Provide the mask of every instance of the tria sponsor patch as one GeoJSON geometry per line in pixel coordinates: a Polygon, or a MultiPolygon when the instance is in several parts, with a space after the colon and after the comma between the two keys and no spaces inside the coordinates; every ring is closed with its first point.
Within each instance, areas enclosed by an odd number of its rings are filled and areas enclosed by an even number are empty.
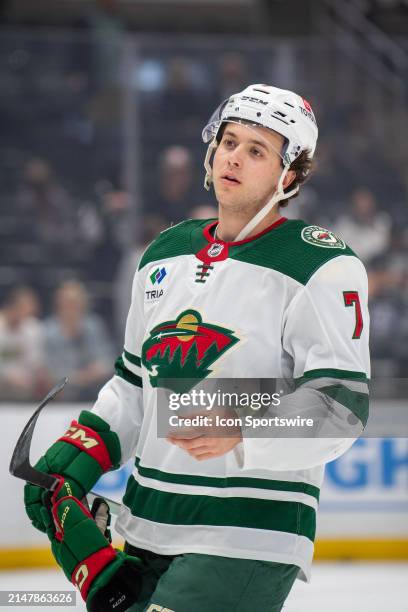
{"type": "Polygon", "coordinates": [[[165,291],[164,288],[168,281],[169,276],[168,267],[160,266],[155,265],[150,269],[146,278],[145,303],[154,302],[163,296],[165,291]]]}
{"type": "Polygon", "coordinates": [[[346,245],[344,241],[332,232],[324,228],[317,226],[306,226],[302,231],[301,236],[304,241],[308,243],[319,247],[328,248],[332,248],[345,249],[346,245]]]}
{"type": "Polygon", "coordinates": [[[153,301],[159,299],[164,293],[163,289],[159,289],[161,290],[155,290],[145,291],[145,301],[153,301]]]}
{"type": "Polygon", "coordinates": [[[158,284],[160,284],[167,274],[166,268],[164,267],[160,267],[162,268],[156,268],[150,275],[150,279],[153,285],[157,283],[158,284]]]}

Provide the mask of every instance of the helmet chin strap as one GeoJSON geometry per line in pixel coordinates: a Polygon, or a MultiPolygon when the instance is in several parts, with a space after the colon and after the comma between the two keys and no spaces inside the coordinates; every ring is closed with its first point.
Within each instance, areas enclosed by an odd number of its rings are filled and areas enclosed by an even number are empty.
{"type": "Polygon", "coordinates": [[[234,240],[234,242],[240,241],[246,238],[253,230],[266,216],[278,202],[279,202],[295,195],[299,191],[299,186],[286,193],[283,190],[283,183],[290,166],[285,166],[282,172],[278,182],[277,188],[272,197],[265,205],[244,227],[239,233],[234,240]]]}
{"type": "MultiPolygon", "coordinates": [[[[289,169],[289,166],[285,166],[280,176],[276,190],[271,198],[264,206],[244,227],[239,233],[234,240],[234,242],[245,239],[253,230],[266,216],[278,202],[279,202],[295,195],[299,191],[299,186],[286,193],[283,191],[283,183],[289,169]]],[[[215,136],[208,146],[204,163],[206,173],[204,183],[205,190],[209,190],[212,183],[212,175],[211,158],[219,144],[216,139],[215,136]]]]}

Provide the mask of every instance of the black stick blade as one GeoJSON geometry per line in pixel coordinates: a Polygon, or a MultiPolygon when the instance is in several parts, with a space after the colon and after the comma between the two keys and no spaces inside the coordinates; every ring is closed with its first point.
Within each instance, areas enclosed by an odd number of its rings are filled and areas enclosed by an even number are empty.
{"type": "Polygon", "coordinates": [[[30,447],[35,426],[41,410],[62,390],[67,382],[67,378],[64,378],[55,385],[47,395],[30,418],[23,430],[17,442],[9,467],[10,474],[17,477],[48,489],[53,489],[58,481],[55,477],[41,472],[37,470],[30,465],[30,447]]]}
{"type": "Polygon", "coordinates": [[[42,472],[31,466],[29,462],[25,461],[14,470],[14,472],[9,471],[14,476],[30,483],[44,488],[44,489],[53,491],[57,485],[59,481],[56,477],[44,472],[42,472]]]}

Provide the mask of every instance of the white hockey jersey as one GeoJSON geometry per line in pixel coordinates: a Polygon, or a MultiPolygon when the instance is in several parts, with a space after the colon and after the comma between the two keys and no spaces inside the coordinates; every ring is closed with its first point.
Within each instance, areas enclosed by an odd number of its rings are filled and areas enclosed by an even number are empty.
{"type": "Polygon", "coordinates": [[[363,264],[339,237],[324,228],[282,218],[264,232],[240,242],[226,243],[213,238],[216,221],[187,221],[165,231],[146,249],[134,281],[123,354],[116,364],[116,374],[101,391],[93,410],[108,422],[121,440],[122,463],[135,456],[135,469],[130,478],[116,528],[131,545],[166,555],[197,553],[279,562],[299,565],[301,578],[309,578],[315,532],[317,507],[325,463],[338,457],[353,444],[353,438],[342,436],[342,423],[351,417],[363,429],[367,419],[368,405],[367,380],[369,376],[367,280],[363,264]],[[337,437],[321,437],[303,440],[280,438],[246,438],[225,456],[201,462],[157,435],[157,388],[162,378],[298,378],[296,415],[307,415],[310,404],[335,414],[339,425],[337,437]]]}

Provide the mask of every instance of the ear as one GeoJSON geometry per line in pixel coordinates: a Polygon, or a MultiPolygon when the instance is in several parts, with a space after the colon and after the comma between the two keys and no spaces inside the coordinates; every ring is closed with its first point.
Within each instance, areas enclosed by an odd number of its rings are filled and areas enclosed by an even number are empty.
{"type": "Polygon", "coordinates": [[[296,177],[296,171],[294,170],[289,170],[285,176],[284,178],[283,185],[283,189],[285,189],[291,185],[295,179],[296,177]]]}

